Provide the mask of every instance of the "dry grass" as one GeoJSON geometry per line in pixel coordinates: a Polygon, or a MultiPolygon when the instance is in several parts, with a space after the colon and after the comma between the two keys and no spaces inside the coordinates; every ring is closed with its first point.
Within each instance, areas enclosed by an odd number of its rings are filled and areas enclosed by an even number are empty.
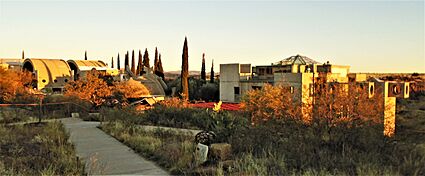
{"type": "Polygon", "coordinates": [[[195,145],[191,136],[186,134],[160,130],[149,132],[142,129],[134,125],[126,124],[119,122],[111,122],[109,123],[104,123],[101,127],[101,129],[125,144],[140,154],[147,158],[157,162],[160,166],[164,167],[172,174],[186,174],[192,170],[193,166],[193,154],[195,150],[195,145]]]}
{"type": "Polygon", "coordinates": [[[58,122],[54,122],[50,123],[37,123],[22,125],[8,126],[0,125],[0,175],[80,175],[84,174],[84,166],[78,161],[72,144],[67,141],[69,137],[65,132],[63,126],[58,122]]]}

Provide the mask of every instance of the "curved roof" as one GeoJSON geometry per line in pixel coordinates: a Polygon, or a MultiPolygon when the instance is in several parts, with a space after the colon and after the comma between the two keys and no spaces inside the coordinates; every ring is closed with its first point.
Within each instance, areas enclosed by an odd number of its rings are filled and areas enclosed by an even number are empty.
{"type": "Polygon", "coordinates": [[[297,55],[296,56],[292,56],[288,58],[282,60],[275,63],[277,65],[291,65],[298,64],[305,65],[320,64],[320,63],[316,61],[305,56],[297,55]]]}
{"type": "Polygon", "coordinates": [[[77,69],[82,70],[90,70],[92,68],[98,68],[107,67],[105,63],[102,61],[85,60],[69,60],[67,61],[70,65],[71,63],[77,66],[77,69]]]}
{"type": "Polygon", "coordinates": [[[156,75],[154,74],[147,73],[140,77],[138,77],[139,81],[148,89],[151,95],[164,95],[165,97],[165,93],[163,85],[161,83],[162,79],[156,75]]]}
{"type": "Polygon", "coordinates": [[[23,63],[23,68],[36,73],[37,85],[37,89],[41,89],[45,87],[63,87],[64,84],[70,80],[71,76],[71,74],[69,66],[66,61],[59,59],[35,59],[31,58],[29,59],[25,59],[23,63]]]}

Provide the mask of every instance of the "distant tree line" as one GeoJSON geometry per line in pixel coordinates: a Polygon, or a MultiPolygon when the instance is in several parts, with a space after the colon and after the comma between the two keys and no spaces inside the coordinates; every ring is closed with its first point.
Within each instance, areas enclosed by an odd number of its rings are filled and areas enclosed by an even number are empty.
{"type": "MultiPolygon", "coordinates": [[[[130,63],[130,59],[129,61],[130,55],[128,50],[125,55],[124,68],[126,70],[128,70],[137,75],[140,76],[152,70],[154,74],[155,74],[163,79],[165,79],[164,75],[164,71],[161,58],[161,54],[158,51],[157,47],[155,47],[155,57],[154,61],[153,70],[150,66],[150,62],[149,55],[147,48],[145,50],[144,55],[142,55],[141,50],[139,50],[137,64],[136,63],[136,59],[135,52],[136,51],[132,50],[131,57],[131,66],[130,63]]],[[[120,54],[118,53],[117,57],[116,66],[116,67],[119,71],[121,68],[120,54]]],[[[112,56],[111,63],[111,68],[114,68],[115,66],[113,57],[112,56]]],[[[85,54],[85,60],[87,57],[87,51],[85,54]]]]}

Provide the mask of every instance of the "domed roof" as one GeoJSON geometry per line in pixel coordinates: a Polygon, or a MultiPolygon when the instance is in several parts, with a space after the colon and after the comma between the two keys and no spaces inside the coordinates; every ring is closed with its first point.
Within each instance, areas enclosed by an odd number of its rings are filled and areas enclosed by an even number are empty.
{"type": "Polygon", "coordinates": [[[277,65],[289,65],[298,64],[305,65],[320,64],[320,63],[316,61],[305,56],[297,55],[296,56],[292,56],[288,58],[282,60],[275,63],[277,65]]]}

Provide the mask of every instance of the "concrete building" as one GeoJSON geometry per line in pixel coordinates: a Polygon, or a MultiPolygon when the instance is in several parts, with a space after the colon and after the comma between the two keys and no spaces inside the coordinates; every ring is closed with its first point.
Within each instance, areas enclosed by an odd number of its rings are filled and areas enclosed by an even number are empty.
{"type": "Polygon", "coordinates": [[[33,88],[40,90],[44,90],[48,92],[61,92],[63,88],[66,83],[72,80],[72,76],[69,65],[68,66],[67,62],[61,59],[40,59],[32,58],[30,59],[26,59],[23,61],[22,70],[25,70],[31,72],[33,76],[33,88]]]}
{"type": "Polygon", "coordinates": [[[23,59],[6,58],[0,58],[0,67],[4,69],[19,70],[21,70],[22,66],[23,59]]]}
{"type": "Polygon", "coordinates": [[[25,70],[31,72],[33,76],[33,88],[47,92],[62,92],[66,83],[80,79],[84,79],[89,72],[95,70],[112,81],[127,81],[131,78],[141,83],[147,87],[151,95],[165,96],[165,90],[166,86],[162,79],[154,74],[150,73],[147,73],[142,76],[137,76],[131,73],[126,72],[125,70],[120,73],[120,71],[113,68],[109,68],[103,61],[83,60],[70,60],[66,61],[61,59],[41,59],[29,58],[24,60],[19,69],[25,70]]]}
{"type": "Polygon", "coordinates": [[[104,74],[105,75],[113,76],[117,76],[119,73],[118,69],[110,68],[102,61],[86,60],[68,60],[67,62],[70,67],[73,78],[75,80],[86,77],[87,73],[88,73],[93,70],[95,70],[104,74]]]}
{"type": "Polygon", "coordinates": [[[315,100],[314,94],[316,93],[315,87],[319,84],[326,84],[331,89],[338,87],[348,91],[349,85],[353,85],[361,87],[370,98],[377,94],[383,95],[383,100],[384,110],[382,113],[384,120],[385,130],[385,134],[390,136],[394,133],[395,127],[395,98],[408,98],[409,94],[409,83],[386,82],[378,80],[367,81],[365,74],[349,73],[350,66],[329,64],[329,62],[322,64],[305,56],[296,55],[269,65],[256,66],[251,68],[251,64],[243,64],[233,63],[220,65],[220,99],[224,102],[239,102],[241,97],[249,91],[255,89],[260,89],[266,84],[270,84],[275,86],[280,85],[288,88],[293,95],[294,101],[299,102],[301,113],[308,119],[313,111],[312,106],[305,105],[313,105],[315,100]],[[375,89],[375,84],[379,88],[375,89]]]}

